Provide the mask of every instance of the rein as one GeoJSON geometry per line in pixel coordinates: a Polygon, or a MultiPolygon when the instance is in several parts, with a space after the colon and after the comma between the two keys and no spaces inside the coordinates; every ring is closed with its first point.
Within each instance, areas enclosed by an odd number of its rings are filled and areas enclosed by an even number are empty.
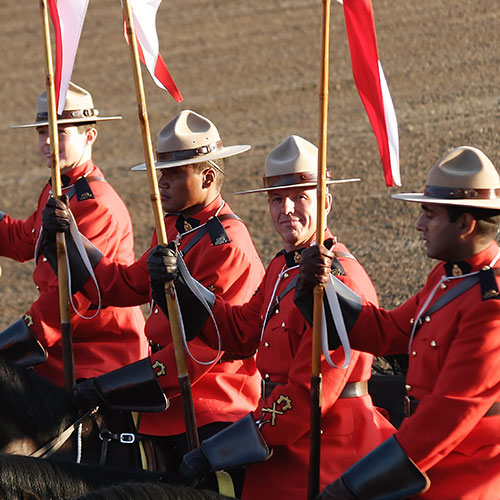
{"type": "Polygon", "coordinates": [[[99,407],[95,407],[87,412],[67,428],[63,432],[53,439],[41,447],[36,450],[28,456],[38,458],[47,458],[51,456],[70,438],[73,433],[85,420],[93,415],[97,412],[98,408],[99,407]]]}

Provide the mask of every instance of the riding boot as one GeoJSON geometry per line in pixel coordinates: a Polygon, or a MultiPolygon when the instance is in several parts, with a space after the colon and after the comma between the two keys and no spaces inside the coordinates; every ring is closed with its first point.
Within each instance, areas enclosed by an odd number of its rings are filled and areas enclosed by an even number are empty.
{"type": "Polygon", "coordinates": [[[23,319],[20,319],[0,333],[0,356],[10,361],[20,368],[24,368],[29,367],[43,363],[47,359],[47,354],[45,350],[36,338],[32,331],[28,327],[23,319]]]}
{"type": "Polygon", "coordinates": [[[83,398],[86,402],[99,406],[103,405],[112,410],[155,412],[163,411],[168,407],[169,403],[158,381],[148,357],[138,361],[97,377],[90,378],[76,384],[75,389],[78,398],[83,398]]]}

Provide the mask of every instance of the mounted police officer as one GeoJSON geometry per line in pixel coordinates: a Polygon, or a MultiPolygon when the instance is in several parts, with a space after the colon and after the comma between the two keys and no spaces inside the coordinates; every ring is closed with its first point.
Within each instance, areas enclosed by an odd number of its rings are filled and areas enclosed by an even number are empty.
{"type": "MultiPolygon", "coordinates": [[[[407,376],[407,416],[397,433],[357,463],[323,491],[320,500],[343,499],[401,498],[421,493],[418,497],[441,500],[463,498],[488,499],[497,498],[500,490],[500,306],[500,248],[495,240],[500,219],[500,178],[494,166],[483,152],[474,147],[462,146],[449,151],[430,170],[424,192],[392,195],[397,199],[421,204],[421,212],[415,227],[421,233],[428,257],[440,261],[431,272],[423,289],[401,306],[391,311],[386,311],[351,293],[347,295],[333,279],[352,346],[380,355],[409,352],[409,364],[407,376]]],[[[331,279],[323,267],[331,262],[332,253],[323,247],[305,253],[300,274],[305,279],[326,283],[331,279]]],[[[333,324],[329,330],[329,346],[334,349],[339,343],[337,329],[333,324]]]]}
{"type": "MultiPolygon", "coordinates": [[[[301,137],[292,135],[280,143],[266,158],[263,187],[247,190],[239,194],[259,193],[266,194],[273,224],[285,247],[271,261],[256,294],[245,304],[238,306],[231,304],[222,296],[196,286],[207,299],[218,326],[218,333],[209,318],[201,331],[187,328],[187,334],[199,335],[215,347],[220,339],[224,349],[248,356],[257,350],[257,365],[263,380],[261,398],[251,414],[259,424],[264,441],[274,450],[269,460],[247,465],[242,499],[305,499],[307,494],[307,474],[310,438],[310,395],[312,330],[293,303],[294,292],[302,251],[315,241],[317,208],[316,185],[318,148],[301,137]]],[[[322,444],[321,485],[326,486],[329,477],[340,473],[394,432],[393,428],[373,406],[367,388],[373,356],[353,350],[350,366],[344,370],[334,368],[322,357],[323,394],[322,411],[322,444]]],[[[212,468],[231,466],[230,451],[235,451],[234,463],[255,460],[263,446],[251,431],[252,417],[247,417],[230,427],[202,443],[202,447],[185,455],[181,473],[188,481],[212,468]]],[[[152,283],[175,278],[182,310],[201,319],[208,316],[189,287],[182,272],[177,273],[175,254],[166,255],[162,260],[153,250],[150,257],[149,266],[152,283]]],[[[377,298],[373,285],[363,268],[345,246],[327,229],[325,235],[336,256],[335,270],[341,280],[376,303],[377,298]]],[[[342,364],[344,353],[340,350],[330,353],[337,366],[342,364]]],[[[332,208],[332,194],[327,194],[324,210],[327,215],[332,208]]],[[[328,176],[327,184],[343,183],[328,176]]]]}
{"type": "MultiPolygon", "coordinates": [[[[92,149],[97,137],[96,122],[121,118],[100,116],[88,91],[70,82],[64,109],[58,119],[59,153],[62,185],[80,232],[111,260],[126,264],[134,262],[132,222],[129,213],[121,199],[92,160],[92,149]]],[[[64,384],[57,276],[46,258],[36,249],[47,235],[42,232],[42,212],[47,202],[53,203],[50,180],[43,188],[35,211],[25,220],[15,219],[0,211],[0,255],[22,262],[35,258],[34,283],[40,294],[23,317],[0,334],[0,352],[23,365],[44,360],[43,354],[36,359],[23,359],[30,350],[18,347],[34,336],[47,352],[47,360],[35,368],[38,373],[60,386],[64,384]]],[[[98,301],[92,301],[77,293],[73,297],[70,311],[76,379],[94,377],[147,356],[147,343],[144,333],[144,317],[139,307],[120,308],[116,307],[99,308],[98,301]]],[[[35,122],[13,128],[36,128],[40,151],[48,167],[52,166],[48,128],[48,112],[46,92],[42,92],[37,101],[35,122]]],[[[53,234],[51,244],[55,245],[53,234]]]]}
{"type": "MultiPolygon", "coordinates": [[[[167,238],[182,254],[194,277],[207,288],[224,297],[229,303],[240,304],[248,300],[259,284],[264,272],[263,266],[244,223],[231,209],[220,194],[225,172],[225,159],[238,155],[251,148],[246,145],[224,145],[217,129],[210,120],[192,110],[183,110],[167,123],[159,133],[155,166],[160,173],[158,183],[165,219],[167,238]]],[[[216,345],[214,350],[199,339],[189,344],[189,353],[186,357],[192,388],[194,406],[200,439],[210,436],[246,414],[256,406],[260,392],[260,377],[252,354],[244,359],[237,355],[222,351],[216,345]]],[[[164,412],[142,414],[139,431],[143,434],[153,436],[160,449],[158,466],[175,472],[188,448],[186,439],[184,415],[169,320],[161,309],[165,307],[165,284],[155,281],[151,314],[147,319],[145,332],[151,343],[152,353],[144,362],[153,367],[159,382],[170,401],[170,407],[164,412]]],[[[148,251],[132,265],[121,265],[105,257],[98,249],[87,244],[87,251],[100,287],[100,294],[103,304],[121,306],[151,302],[151,286],[147,265],[148,251]]],[[[66,226],[68,217],[65,205],[61,203],[54,211],[49,206],[46,211],[47,224],[54,228],[66,226]]],[[[79,279],[78,288],[96,301],[96,289],[87,272],[85,279],[79,279]]],[[[86,274],[78,255],[70,254],[72,267],[81,276],[86,274]]],[[[192,327],[199,319],[194,315],[185,313],[184,322],[192,327]]],[[[156,247],[158,240],[154,232],[151,246],[156,247]]],[[[132,169],[145,171],[143,164],[132,169]]]]}

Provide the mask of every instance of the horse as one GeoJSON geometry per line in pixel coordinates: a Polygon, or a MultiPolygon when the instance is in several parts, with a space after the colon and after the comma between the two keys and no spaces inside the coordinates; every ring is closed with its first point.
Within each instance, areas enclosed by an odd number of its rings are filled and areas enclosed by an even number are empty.
{"type": "Polygon", "coordinates": [[[129,483],[123,483],[95,490],[72,499],[73,500],[224,500],[229,498],[213,491],[202,489],[196,489],[185,486],[179,486],[162,483],[150,483],[144,482],[138,483],[133,482],[129,483]]]}
{"type": "Polygon", "coordinates": [[[82,495],[97,489],[130,481],[153,484],[170,479],[159,473],[150,471],[130,470],[117,469],[109,466],[95,465],[83,465],[72,462],[60,461],[53,459],[36,458],[18,455],[0,454],[0,496],[2,500],[38,499],[43,500],[65,500],[69,498],[82,495]]]}
{"type": "Polygon", "coordinates": [[[0,452],[5,453],[28,455],[36,457],[54,457],[79,463],[109,465],[127,469],[145,469],[144,451],[141,446],[131,411],[112,411],[103,406],[86,405],[72,393],[68,392],[36,374],[32,369],[17,368],[14,364],[0,357],[0,448],[0,452]]]}

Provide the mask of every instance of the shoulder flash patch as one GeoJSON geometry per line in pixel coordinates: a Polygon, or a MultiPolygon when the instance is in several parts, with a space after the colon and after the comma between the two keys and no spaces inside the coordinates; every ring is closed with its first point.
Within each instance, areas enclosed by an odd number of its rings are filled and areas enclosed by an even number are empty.
{"type": "Polygon", "coordinates": [[[500,299],[500,293],[498,289],[498,285],[495,277],[496,273],[495,271],[500,271],[490,268],[491,267],[486,267],[479,272],[479,276],[481,289],[481,294],[482,300],[496,299],[500,299]]]}
{"type": "Polygon", "coordinates": [[[93,194],[92,190],[88,181],[86,178],[82,177],[75,182],[74,186],[75,190],[75,194],[78,201],[83,201],[89,199],[93,199],[95,198],[93,194]]]}

